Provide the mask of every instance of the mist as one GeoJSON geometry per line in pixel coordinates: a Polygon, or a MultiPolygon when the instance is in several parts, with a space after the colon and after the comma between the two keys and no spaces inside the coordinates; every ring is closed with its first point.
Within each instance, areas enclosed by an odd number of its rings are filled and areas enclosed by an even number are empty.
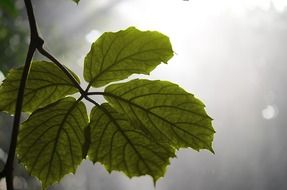
{"type": "Polygon", "coordinates": [[[287,10],[284,6],[283,1],[263,1],[243,1],[239,2],[222,0],[217,3],[210,0],[200,1],[191,1],[172,0],[168,2],[151,0],[93,1],[84,0],[77,6],[67,0],[34,1],[40,30],[47,43],[48,49],[61,59],[63,63],[75,70],[78,75],[82,76],[83,58],[90,48],[91,40],[95,39],[105,31],[116,31],[132,25],[144,30],[158,30],[169,36],[176,54],[168,64],[160,66],[148,77],[152,79],[169,80],[176,83],[199,98],[205,103],[207,112],[213,119],[213,125],[216,131],[214,142],[215,155],[205,151],[197,152],[191,149],[183,149],[177,152],[177,158],[172,159],[165,177],[159,180],[155,189],[151,178],[147,176],[130,179],[120,172],[113,172],[109,174],[102,165],[84,161],[79,167],[75,175],[68,175],[61,182],[49,189],[90,190],[192,190],[240,190],[244,189],[261,190],[287,190],[286,180],[287,176],[287,119],[285,115],[287,111],[286,91],[287,81],[287,10]]]}

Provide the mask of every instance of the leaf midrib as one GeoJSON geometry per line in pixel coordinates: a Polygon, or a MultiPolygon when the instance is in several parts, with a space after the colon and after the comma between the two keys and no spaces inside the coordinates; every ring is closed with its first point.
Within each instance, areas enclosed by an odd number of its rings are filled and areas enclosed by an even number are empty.
{"type": "Polygon", "coordinates": [[[113,63],[104,69],[99,72],[101,73],[99,73],[93,78],[89,84],[93,85],[93,83],[95,83],[98,78],[99,78],[108,71],[108,70],[116,65],[121,63],[121,62],[131,58],[134,56],[144,53],[150,52],[154,52],[156,50],[169,50],[169,48],[159,48],[155,49],[150,49],[143,51],[134,53],[124,57],[119,60],[115,59],[115,61],[113,61],[113,63]]]}
{"type": "Polygon", "coordinates": [[[210,145],[206,144],[207,143],[203,141],[203,140],[199,138],[195,135],[186,130],[181,128],[177,126],[173,123],[169,121],[155,113],[154,113],[139,105],[133,102],[131,102],[125,99],[114,94],[113,94],[106,92],[101,93],[105,96],[109,96],[114,98],[128,103],[128,104],[132,104],[134,106],[139,108],[144,111],[153,115],[158,118],[167,123],[171,126],[173,126],[178,129],[188,134],[194,138],[201,142],[206,146],[211,149],[210,145]]]}
{"type": "MultiPolygon", "coordinates": [[[[63,119],[57,132],[57,133],[54,143],[52,154],[49,161],[50,164],[49,165],[46,177],[45,182],[46,183],[48,179],[48,177],[50,174],[50,172],[52,164],[51,164],[53,161],[55,153],[59,138],[60,135],[63,127],[64,127],[65,123],[65,122],[69,116],[69,115],[74,109],[79,102],[80,100],[79,98],[78,100],[73,103],[73,104],[66,113],[64,118],[63,119]]],[[[73,170],[75,170],[74,165],[74,160],[72,155],[71,155],[73,170]]]]}
{"type": "Polygon", "coordinates": [[[150,172],[152,173],[152,171],[148,164],[147,164],[145,160],[137,150],[135,146],[134,148],[134,146],[130,139],[126,135],[116,121],[113,117],[108,111],[107,109],[101,106],[99,106],[97,107],[108,116],[120,132],[128,142],[132,148],[139,157],[150,172]]]}

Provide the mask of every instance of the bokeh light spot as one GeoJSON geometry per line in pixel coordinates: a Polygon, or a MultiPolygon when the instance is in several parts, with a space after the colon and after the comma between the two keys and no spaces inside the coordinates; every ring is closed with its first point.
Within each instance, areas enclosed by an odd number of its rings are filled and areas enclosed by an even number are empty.
{"type": "Polygon", "coordinates": [[[262,111],[262,117],[267,120],[270,120],[275,118],[278,114],[278,110],[276,106],[274,105],[270,105],[266,106],[262,111]]]}

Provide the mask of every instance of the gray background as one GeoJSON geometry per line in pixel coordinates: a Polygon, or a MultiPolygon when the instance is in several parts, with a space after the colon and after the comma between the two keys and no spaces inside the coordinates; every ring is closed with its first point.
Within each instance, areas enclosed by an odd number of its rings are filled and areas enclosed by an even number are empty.
{"type": "MultiPolygon", "coordinates": [[[[159,180],[155,189],[162,190],[269,190],[287,190],[286,180],[287,176],[287,120],[286,116],[287,106],[286,96],[287,78],[287,11],[284,7],[284,1],[274,1],[274,5],[268,1],[202,0],[193,1],[171,0],[167,2],[162,0],[82,0],[78,6],[66,0],[34,0],[36,16],[38,20],[41,33],[46,40],[48,49],[64,63],[75,70],[77,74],[82,75],[83,59],[90,47],[89,39],[107,31],[116,31],[132,25],[142,29],[158,30],[170,36],[176,54],[169,64],[158,67],[148,78],[173,81],[194,94],[206,103],[208,114],[214,119],[213,124],[216,131],[214,142],[215,155],[206,151],[196,152],[190,149],[180,150],[177,154],[177,158],[172,160],[165,177],[159,180]]],[[[150,176],[129,179],[121,173],[117,172],[107,173],[103,166],[85,160],[78,169],[76,175],[68,175],[57,185],[50,189],[85,190],[155,190],[150,176]]]]}

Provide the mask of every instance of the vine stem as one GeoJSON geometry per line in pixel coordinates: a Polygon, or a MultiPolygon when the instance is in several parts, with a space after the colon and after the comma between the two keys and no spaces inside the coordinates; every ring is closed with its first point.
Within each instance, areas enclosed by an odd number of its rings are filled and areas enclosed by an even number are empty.
{"type": "Polygon", "coordinates": [[[2,175],[6,177],[6,182],[7,190],[14,190],[13,183],[13,174],[15,154],[16,152],[17,139],[19,128],[21,117],[21,113],[23,102],[24,92],[28,75],[30,68],[32,59],[35,52],[37,48],[38,47],[43,45],[44,41],[40,38],[39,37],[36,25],[36,21],[34,15],[31,0],[24,0],[27,13],[29,22],[30,30],[30,42],[28,52],[26,58],[24,67],[20,82],[18,91],[14,118],[11,139],[7,161],[5,165],[3,172],[2,170],[2,175]]]}
{"type": "Polygon", "coordinates": [[[27,56],[25,63],[25,66],[23,71],[17,96],[15,115],[13,123],[13,128],[11,137],[11,141],[7,160],[4,170],[6,173],[6,180],[7,190],[13,190],[13,167],[15,156],[17,141],[17,139],[19,128],[21,116],[21,112],[22,108],[24,91],[27,78],[31,63],[32,58],[35,51],[36,51],[36,47],[34,45],[30,44],[27,56]]]}
{"type": "Polygon", "coordinates": [[[60,68],[73,83],[73,84],[79,91],[84,98],[86,93],[81,87],[75,78],[63,64],[62,64],[52,55],[41,46],[42,47],[37,47],[37,49],[41,54],[49,59],[59,67],[57,68],[60,68]]]}
{"type": "Polygon", "coordinates": [[[14,190],[13,183],[13,177],[14,163],[16,151],[17,141],[21,117],[22,108],[23,104],[24,94],[26,83],[31,65],[32,59],[35,52],[37,50],[44,56],[51,60],[54,63],[64,72],[73,83],[76,88],[78,88],[82,96],[86,96],[84,92],[85,92],[74,77],[64,65],[63,65],[55,58],[48,52],[43,48],[44,40],[40,37],[38,33],[36,21],[31,0],[24,0],[28,18],[30,30],[30,41],[28,50],[24,66],[23,71],[20,82],[17,96],[15,112],[12,132],[8,155],[6,163],[4,168],[2,172],[0,172],[0,177],[6,177],[6,184],[7,190],[14,190]]]}

